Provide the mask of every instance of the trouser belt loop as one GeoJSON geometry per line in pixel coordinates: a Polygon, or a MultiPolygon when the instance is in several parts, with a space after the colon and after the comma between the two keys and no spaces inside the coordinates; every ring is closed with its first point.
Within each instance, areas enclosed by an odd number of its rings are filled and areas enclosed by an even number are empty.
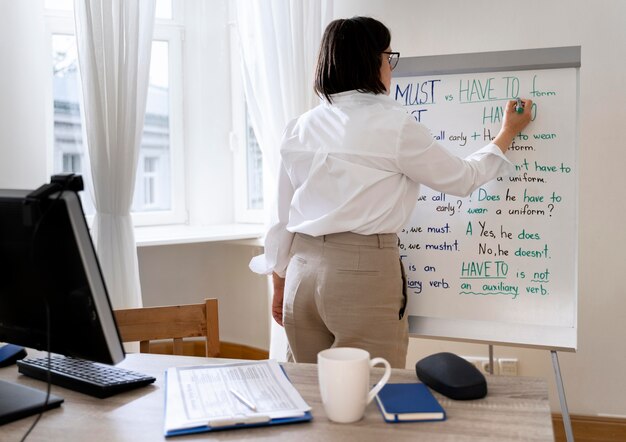
{"type": "Polygon", "coordinates": [[[381,234],[377,234],[378,240],[378,248],[380,248],[380,249],[384,248],[384,244],[383,237],[381,234]]]}
{"type": "Polygon", "coordinates": [[[326,242],[326,235],[322,235],[322,242],[326,242]]]}

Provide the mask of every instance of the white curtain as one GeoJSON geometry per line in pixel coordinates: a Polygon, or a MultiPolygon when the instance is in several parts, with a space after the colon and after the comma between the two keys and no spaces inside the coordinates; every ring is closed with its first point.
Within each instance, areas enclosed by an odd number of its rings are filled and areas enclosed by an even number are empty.
{"type": "Polygon", "coordinates": [[[81,72],[87,142],[93,179],[96,214],[92,233],[113,307],[117,309],[142,306],[136,247],[130,211],[134,189],[136,170],[144,118],[149,78],[149,71],[155,8],[155,0],[74,0],[79,65],[81,72]]]}
{"type": "MultiPolygon", "coordinates": [[[[243,59],[242,69],[246,99],[251,122],[263,156],[264,198],[268,224],[274,211],[271,206],[276,200],[275,195],[280,143],[283,132],[288,122],[318,104],[319,100],[313,90],[314,69],[322,33],[332,16],[333,0],[237,0],[236,18],[243,59]]],[[[280,360],[285,360],[286,339],[283,328],[272,321],[270,357],[280,360]]]]}

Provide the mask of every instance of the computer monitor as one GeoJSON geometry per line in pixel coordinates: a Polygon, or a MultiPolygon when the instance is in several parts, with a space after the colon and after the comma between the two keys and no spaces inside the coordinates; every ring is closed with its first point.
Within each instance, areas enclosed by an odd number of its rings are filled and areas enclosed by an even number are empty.
{"type": "MultiPolygon", "coordinates": [[[[110,364],[115,364],[123,360],[125,355],[112,310],[106,287],[85,219],[78,194],[57,183],[33,192],[25,190],[0,190],[0,341],[74,357],[110,364]]],[[[0,388],[0,398],[4,395],[0,388]]]]}

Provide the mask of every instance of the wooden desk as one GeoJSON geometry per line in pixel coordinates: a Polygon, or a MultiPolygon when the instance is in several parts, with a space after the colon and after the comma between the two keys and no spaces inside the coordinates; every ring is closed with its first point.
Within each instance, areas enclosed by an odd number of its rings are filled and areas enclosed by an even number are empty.
{"type": "MultiPolygon", "coordinates": [[[[168,440],[192,441],[242,440],[277,441],[413,441],[464,440],[487,441],[536,440],[554,440],[545,380],[533,378],[492,376],[488,378],[489,395],[485,399],[474,401],[453,401],[435,393],[447,413],[448,419],[443,422],[426,422],[394,424],[385,423],[374,402],[368,405],[364,418],[355,424],[335,424],[326,418],[319,394],[316,365],[310,364],[288,364],[284,365],[291,380],[305,400],[312,407],[313,421],[308,423],[215,432],[169,438],[168,440]]],[[[132,442],[165,440],[163,434],[164,370],[172,366],[204,364],[213,361],[205,358],[140,354],[130,354],[120,366],[150,374],[158,378],[154,385],[104,399],[98,399],[53,385],[52,392],[65,398],[62,407],[46,412],[27,440],[31,442],[44,441],[79,441],[96,442],[127,441],[132,442]]],[[[0,426],[0,438],[3,442],[18,441],[34,420],[34,416],[0,426]]],[[[45,390],[45,383],[17,374],[17,366],[0,368],[0,378],[45,390]]],[[[393,369],[391,382],[416,382],[415,373],[411,370],[393,369]]],[[[383,369],[373,369],[374,377],[383,369]]]]}

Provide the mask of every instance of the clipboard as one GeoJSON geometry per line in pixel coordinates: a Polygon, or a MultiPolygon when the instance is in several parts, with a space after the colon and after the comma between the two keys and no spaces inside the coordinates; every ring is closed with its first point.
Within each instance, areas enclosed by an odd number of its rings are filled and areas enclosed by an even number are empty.
{"type": "Polygon", "coordinates": [[[167,437],[205,432],[306,422],[312,420],[311,409],[302,398],[288,378],[283,368],[274,360],[263,360],[232,363],[170,368],[165,372],[165,412],[164,435],[167,437]],[[251,402],[258,403],[258,408],[247,401],[239,391],[233,390],[233,386],[242,390],[251,402]]]}
{"type": "Polygon", "coordinates": [[[312,416],[309,410],[299,417],[296,417],[269,419],[267,416],[263,416],[260,420],[250,419],[237,420],[237,418],[233,418],[232,420],[220,420],[216,422],[209,421],[206,425],[202,425],[194,427],[177,430],[170,430],[165,432],[166,437],[214,431],[258,427],[312,421],[312,416]]]}

